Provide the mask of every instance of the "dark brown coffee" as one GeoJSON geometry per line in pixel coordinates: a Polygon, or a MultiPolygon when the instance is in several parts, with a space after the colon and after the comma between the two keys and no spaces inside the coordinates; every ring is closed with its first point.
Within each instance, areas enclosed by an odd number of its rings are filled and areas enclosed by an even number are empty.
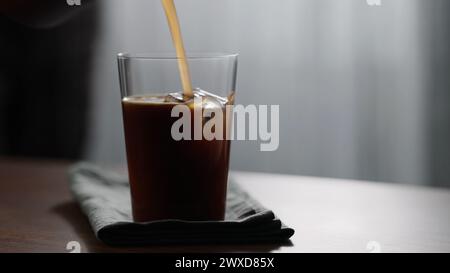
{"type": "MultiPolygon", "coordinates": [[[[134,96],[124,98],[122,102],[128,165],[134,220],[140,222],[164,219],[202,220],[224,220],[230,148],[230,140],[185,140],[177,141],[172,138],[171,127],[178,117],[171,117],[172,107],[181,104],[189,105],[193,100],[180,101],[169,95],[160,96],[134,96]]],[[[215,100],[215,105],[219,105],[225,112],[225,104],[233,104],[227,100],[218,101],[216,97],[210,97],[206,95],[208,101],[215,100]]],[[[194,120],[192,110],[192,121],[194,120]]]]}

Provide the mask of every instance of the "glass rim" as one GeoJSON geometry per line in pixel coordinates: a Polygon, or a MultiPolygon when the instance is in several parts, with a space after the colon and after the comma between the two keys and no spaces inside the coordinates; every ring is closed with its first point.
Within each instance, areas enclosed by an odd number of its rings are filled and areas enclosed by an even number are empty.
{"type": "MultiPolygon", "coordinates": [[[[153,60],[175,60],[179,59],[175,53],[158,52],[142,53],[134,53],[125,52],[121,53],[118,53],[117,56],[118,59],[132,59],[153,60]]],[[[187,60],[208,59],[219,59],[234,58],[240,55],[237,53],[226,53],[204,52],[186,52],[187,60]]]]}

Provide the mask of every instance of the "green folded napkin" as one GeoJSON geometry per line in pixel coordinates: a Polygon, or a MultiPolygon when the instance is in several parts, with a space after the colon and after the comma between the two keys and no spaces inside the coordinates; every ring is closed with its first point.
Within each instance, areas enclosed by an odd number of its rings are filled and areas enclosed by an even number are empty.
{"type": "Polygon", "coordinates": [[[294,234],[294,230],[283,225],[281,221],[277,219],[273,212],[263,207],[243,190],[231,178],[228,186],[225,221],[187,221],[174,219],[153,221],[142,223],[132,222],[129,184],[126,176],[98,166],[87,163],[79,163],[71,168],[69,172],[70,190],[84,213],[88,218],[94,232],[99,240],[111,245],[121,245],[131,246],[157,244],[210,243],[232,243],[281,242],[286,241],[294,234]]]}

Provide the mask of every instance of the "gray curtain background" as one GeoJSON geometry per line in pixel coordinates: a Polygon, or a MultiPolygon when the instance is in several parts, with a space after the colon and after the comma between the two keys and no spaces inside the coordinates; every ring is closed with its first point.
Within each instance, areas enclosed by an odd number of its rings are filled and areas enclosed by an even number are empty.
{"type": "MultiPolygon", "coordinates": [[[[430,185],[450,185],[449,160],[450,119],[449,104],[450,26],[449,22],[450,0],[382,0],[382,7],[369,7],[365,0],[181,0],[176,1],[187,49],[191,51],[240,52],[237,104],[280,104],[280,148],[275,152],[259,152],[259,143],[245,142],[233,142],[232,169],[395,182],[430,185]]],[[[172,45],[165,17],[159,0],[103,0],[102,23],[95,63],[89,144],[86,148],[86,159],[111,163],[124,162],[124,149],[118,80],[115,56],[118,52],[171,51],[172,45]]]]}

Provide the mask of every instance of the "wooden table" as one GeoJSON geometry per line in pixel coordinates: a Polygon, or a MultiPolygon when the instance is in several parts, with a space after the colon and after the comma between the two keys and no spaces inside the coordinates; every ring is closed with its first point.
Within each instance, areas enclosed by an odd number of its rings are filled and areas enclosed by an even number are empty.
{"type": "Polygon", "coordinates": [[[392,252],[450,252],[450,191],[446,190],[380,183],[270,174],[237,172],[233,173],[239,183],[266,206],[274,210],[285,223],[297,230],[289,245],[213,245],[163,246],[132,248],[115,248],[106,246],[95,238],[86,219],[70,196],[67,185],[66,172],[69,162],[34,161],[3,159],[0,163],[0,252],[67,252],[66,246],[69,241],[78,241],[81,245],[81,252],[245,252],[249,251],[264,252],[367,252],[371,251],[392,252]]]}

